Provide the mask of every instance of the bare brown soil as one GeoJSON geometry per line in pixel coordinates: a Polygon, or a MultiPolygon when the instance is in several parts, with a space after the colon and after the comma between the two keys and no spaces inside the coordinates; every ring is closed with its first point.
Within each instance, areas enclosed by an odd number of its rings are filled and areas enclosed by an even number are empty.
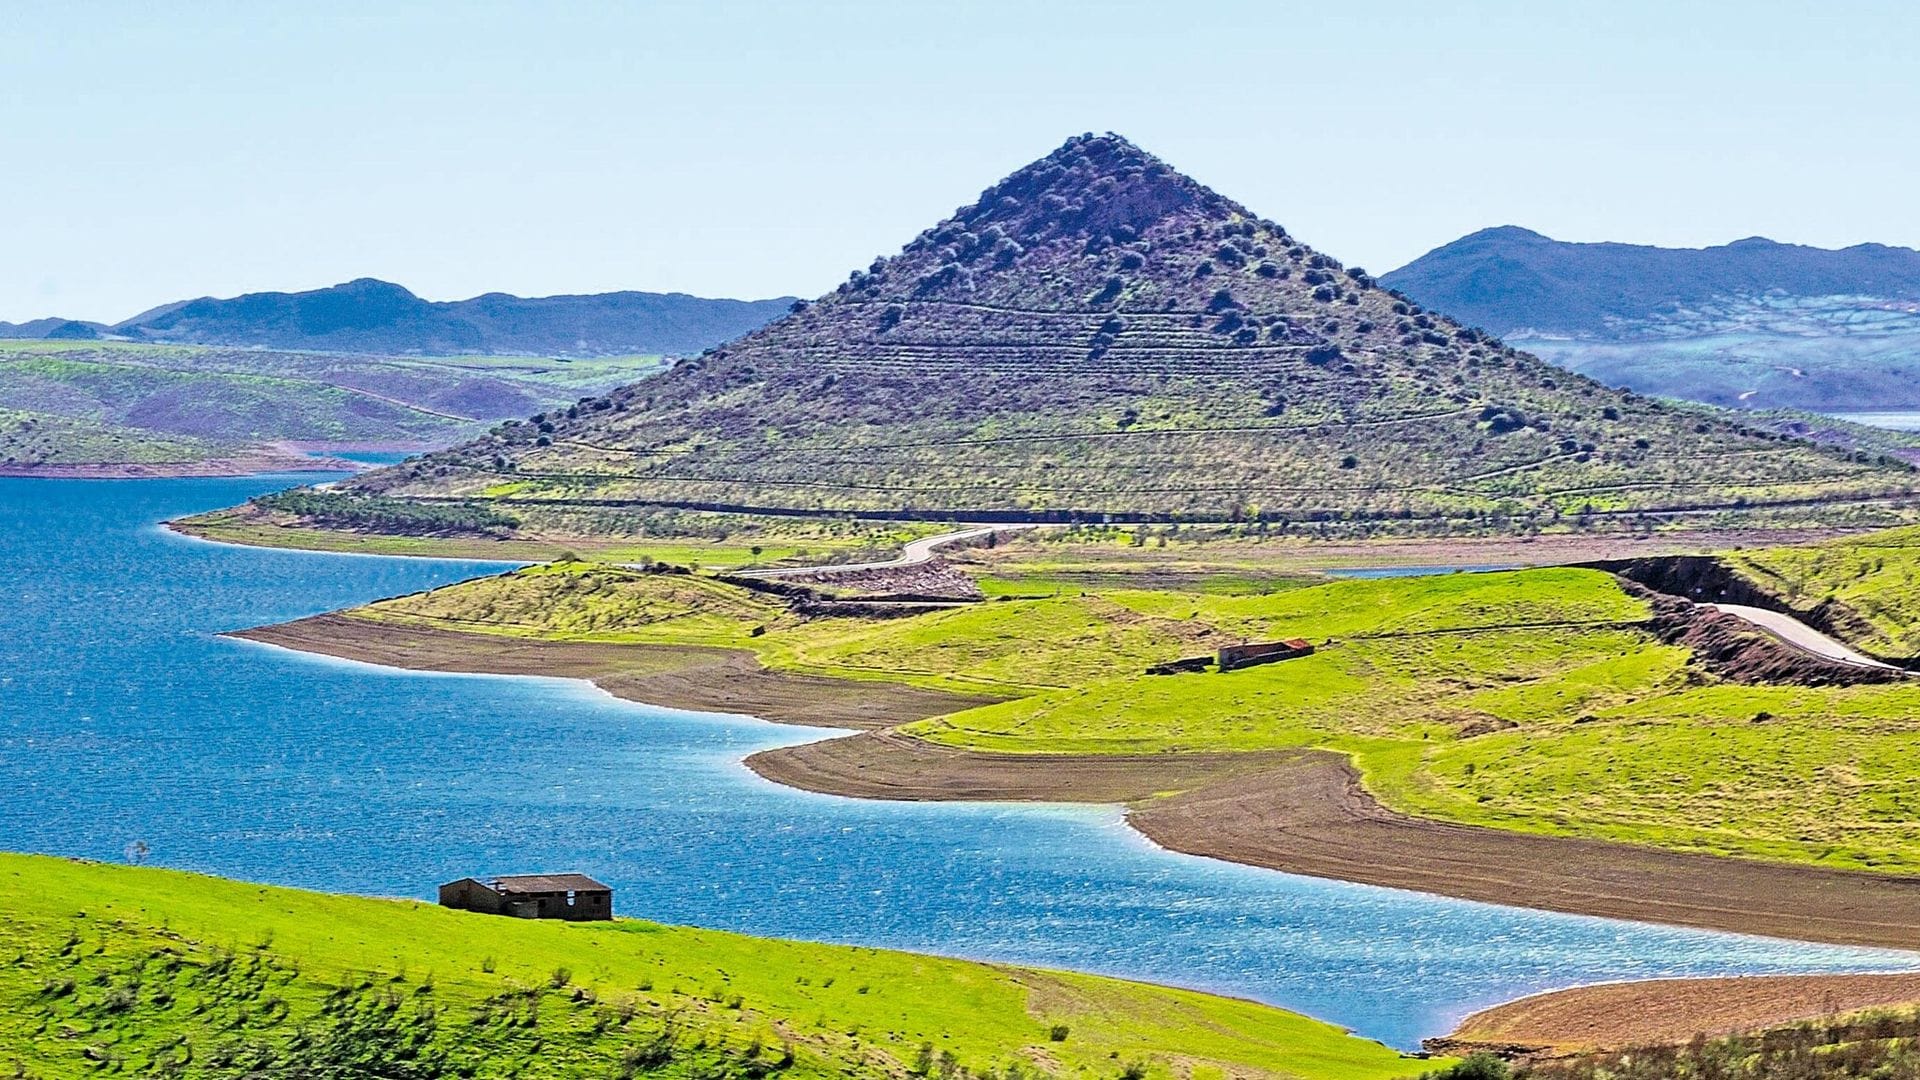
{"type": "Polygon", "coordinates": [[[749,651],[718,648],[548,641],[389,625],[332,613],[274,626],[235,632],[231,636],[308,652],[414,670],[582,678],[623,699],[688,710],[748,714],[775,722],[856,729],[891,725],[977,706],[996,700],[873,681],[853,681],[766,671],[749,651]]]}
{"type": "Polygon", "coordinates": [[[1142,833],[1168,849],[1291,872],[1525,907],[1827,942],[1909,948],[1920,947],[1920,880],[1688,854],[1602,841],[1532,835],[1411,818],[1387,810],[1365,792],[1344,756],[1320,751],[1245,754],[1102,756],[992,754],[932,746],[887,732],[768,751],[747,760],[761,776],[804,789],[861,797],[922,800],[991,799],[1133,803],[1128,820],[1142,833]]]}
{"type": "Polygon", "coordinates": [[[1834,975],[1651,980],[1583,987],[1527,997],[1468,1016],[1450,1036],[1425,1042],[1436,1053],[1457,1053],[1485,1049],[1512,1055],[1544,1055],[1686,1042],[1696,1035],[1719,1036],[1869,1009],[1911,1005],[1920,1001],[1920,974],[1834,975]]]}
{"type": "Polygon", "coordinates": [[[1282,768],[1152,803],[1135,811],[1130,820],[1146,835],[1169,848],[1298,873],[1534,908],[1825,942],[1906,948],[1920,947],[1920,878],[1850,872],[1668,851],[1606,841],[1534,835],[1413,818],[1386,809],[1364,791],[1351,765],[1340,755],[1319,753],[1282,768]]]}
{"type": "Polygon", "coordinates": [[[1260,773],[1297,759],[1301,752],[1110,755],[1032,755],[989,753],[938,746],[890,732],[876,731],[856,736],[761,752],[748,758],[746,764],[763,777],[792,787],[833,794],[902,801],[1022,801],[1133,803],[1176,792],[1260,773]]]}

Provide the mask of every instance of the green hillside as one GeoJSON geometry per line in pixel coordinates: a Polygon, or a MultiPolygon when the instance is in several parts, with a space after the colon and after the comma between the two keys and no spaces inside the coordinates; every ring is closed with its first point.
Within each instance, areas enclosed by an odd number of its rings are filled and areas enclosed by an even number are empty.
{"type": "Polygon", "coordinates": [[[1351,754],[1373,794],[1395,809],[1439,819],[1527,832],[1605,838],[1715,854],[1911,873],[1920,867],[1920,782],[1909,765],[1920,744],[1920,684],[1810,685],[1765,682],[1715,666],[1664,634],[1648,604],[1607,573],[1571,568],[1304,583],[1231,592],[1088,585],[899,618],[820,617],[786,610],[770,597],[718,581],[579,563],[537,567],[374,603],[345,614],[371,624],[556,641],[748,648],[773,671],[892,682],[1010,699],[905,726],[902,732],[942,746],[1028,754],[1115,754],[1267,751],[1316,746],[1351,754]],[[1319,647],[1312,657],[1222,674],[1146,675],[1149,666],[1240,641],[1305,636],[1319,647]]]}
{"type": "Polygon", "coordinates": [[[497,429],[484,439],[359,479],[356,488],[415,498],[475,497],[522,506],[685,506],[939,516],[991,511],[1014,516],[1131,515],[1217,519],[1440,521],[1476,529],[1515,529],[1662,513],[1862,502],[1912,489],[1910,467],[1752,430],[1731,414],[1628,394],[1550,366],[1407,301],[1115,136],[1085,137],[1014,174],[955,215],[796,313],[645,383],[497,429]]]}
{"type": "Polygon", "coordinates": [[[860,948],[771,940],[629,920],[573,925],[454,912],[419,903],[316,894],[167,871],[0,854],[0,1063],[16,1076],[47,1078],[122,1074],[209,1077],[681,1077],[715,1080],[768,1077],[1005,1078],[1044,1076],[1119,1078],[1299,1077],[1303,1080],[1380,1080],[1419,1072],[1419,1064],[1325,1024],[1253,1003],[1109,979],[860,948]]]}
{"type": "Polygon", "coordinates": [[[233,450],[233,446],[198,438],[164,435],[86,419],[12,409],[0,409],[0,468],[22,470],[48,466],[68,466],[106,462],[140,464],[163,464],[205,460],[233,450]]]}
{"type": "Polygon", "coordinates": [[[471,437],[501,418],[565,404],[658,371],[659,357],[612,357],[569,361],[524,357],[389,357],[101,342],[0,341],[0,406],[53,418],[37,452],[44,461],[65,464],[195,460],[271,443],[443,445],[471,437]]]}

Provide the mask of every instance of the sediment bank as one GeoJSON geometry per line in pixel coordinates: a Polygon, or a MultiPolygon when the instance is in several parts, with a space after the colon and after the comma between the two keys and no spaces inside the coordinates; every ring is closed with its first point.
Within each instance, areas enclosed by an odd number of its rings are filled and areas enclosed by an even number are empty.
{"type": "MultiPolygon", "coordinates": [[[[764,751],[746,763],[762,776],[793,787],[846,796],[902,800],[1012,800],[1127,804],[1133,827],[1168,849],[1295,873],[1538,909],[1849,945],[1920,949],[1920,879],[1677,852],[1605,841],[1534,835],[1409,817],[1384,808],[1366,792],[1344,756],[1314,749],[1249,753],[1115,755],[1019,755],[942,748],[890,732],[870,731],[859,736],[764,751]]],[[[745,650],[549,641],[389,625],[341,615],[324,615],[234,635],[311,652],[411,669],[587,678],[620,697],[664,706],[755,715],[775,722],[876,729],[982,704],[986,699],[871,681],[854,681],[767,671],[745,650]]]]}
{"type": "Polygon", "coordinates": [[[744,714],[779,723],[858,729],[881,727],[970,708],[997,700],[886,683],[845,680],[774,672],[764,669],[751,652],[724,648],[563,642],[390,625],[338,614],[326,614],[284,624],[234,632],[228,636],[314,653],[412,670],[538,676],[586,679],[619,698],[671,708],[744,714]]]}
{"type": "Polygon", "coordinates": [[[1514,1057],[1550,1057],[1585,1051],[1683,1043],[1697,1035],[1722,1036],[1862,1010],[1907,1006],[1920,1001],[1920,973],[1893,974],[1768,976],[1649,980],[1580,987],[1522,998],[1469,1015],[1449,1036],[1424,1041],[1434,1053],[1455,1054],[1488,1051],[1514,1057]]]}

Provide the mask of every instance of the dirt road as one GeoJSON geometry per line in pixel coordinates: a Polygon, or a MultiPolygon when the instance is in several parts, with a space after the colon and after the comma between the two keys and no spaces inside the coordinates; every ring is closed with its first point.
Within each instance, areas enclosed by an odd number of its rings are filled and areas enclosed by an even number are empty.
{"type": "Polygon", "coordinates": [[[995,525],[969,528],[914,540],[906,544],[901,555],[889,560],[850,564],[827,564],[775,569],[739,571],[734,575],[741,577],[776,578],[803,576],[825,573],[854,573],[910,567],[928,562],[941,548],[992,535],[1036,527],[1029,525],[995,525]]]}
{"type": "Polygon", "coordinates": [[[1890,670],[1902,670],[1890,664],[1865,656],[1789,615],[1760,608],[1736,604],[1717,603],[1705,605],[1747,621],[1775,638],[1812,655],[1852,665],[1890,670]]]}

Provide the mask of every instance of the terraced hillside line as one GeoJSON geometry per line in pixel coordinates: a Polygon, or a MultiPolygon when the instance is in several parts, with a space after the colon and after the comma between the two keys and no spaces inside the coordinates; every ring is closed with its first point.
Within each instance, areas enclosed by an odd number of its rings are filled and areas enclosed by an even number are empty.
{"type": "Polygon", "coordinates": [[[1704,1034],[1710,1038],[1858,1011],[1920,1004],[1920,973],[1661,979],[1586,986],[1531,996],[1482,1010],[1464,1019],[1448,1037],[1424,1040],[1431,1051],[1449,1053],[1493,1050],[1550,1055],[1642,1045],[1674,1045],[1704,1034]]]}
{"type": "Polygon", "coordinates": [[[1149,839],[1172,850],[1288,872],[1537,909],[1850,945],[1920,949],[1920,879],[1681,853],[1606,841],[1544,836],[1430,821],[1389,811],[1368,794],[1345,756],[1318,749],[1269,753],[1096,755],[994,753],[941,747],[885,731],[757,753],[746,764],[762,777],[806,790],[855,797],[920,801],[1001,800],[1127,803],[1129,822],[1149,839]]]}

